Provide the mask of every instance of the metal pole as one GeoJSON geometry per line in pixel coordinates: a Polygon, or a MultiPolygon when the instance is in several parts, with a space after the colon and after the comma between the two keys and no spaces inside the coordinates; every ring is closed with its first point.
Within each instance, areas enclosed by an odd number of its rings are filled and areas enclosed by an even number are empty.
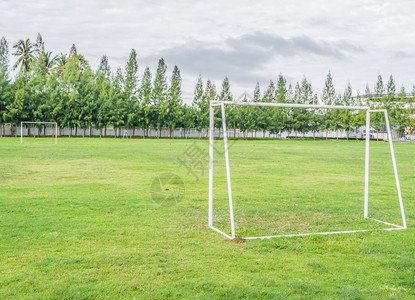
{"type": "Polygon", "coordinates": [[[233,207],[232,198],[231,179],[230,175],[229,156],[228,151],[227,136],[226,121],[225,108],[224,104],[221,104],[222,120],[223,129],[224,141],[225,157],[226,167],[227,177],[228,191],[229,201],[230,219],[231,223],[232,239],[236,238],[235,237],[235,227],[234,222],[233,207]]]}
{"type": "Polygon", "coordinates": [[[364,218],[368,218],[368,197],[369,189],[368,191],[369,181],[369,153],[370,133],[370,112],[368,109],[366,112],[366,142],[365,163],[365,182],[364,203],[364,218]]]}
{"type": "Polygon", "coordinates": [[[399,179],[397,169],[395,157],[393,145],[391,133],[389,121],[387,110],[384,110],[386,127],[387,127],[387,131],[390,148],[390,150],[392,158],[394,172],[396,184],[398,195],[401,213],[403,225],[403,228],[407,228],[405,215],[402,198],[399,179]]]}
{"type": "Polygon", "coordinates": [[[211,228],[213,225],[213,156],[214,152],[213,145],[214,140],[213,136],[214,118],[214,108],[211,104],[210,106],[210,110],[209,129],[209,201],[208,224],[211,228]]]}
{"type": "Polygon", "coordinates": [[[58,132],[57,123],[55,123],[55,144],[57,144],[57,134],[58,132]]]}
{"type": "Polygon", "coordinates": [[[21,145],[23,142],[23,122],[21,122],[21,145]]]}

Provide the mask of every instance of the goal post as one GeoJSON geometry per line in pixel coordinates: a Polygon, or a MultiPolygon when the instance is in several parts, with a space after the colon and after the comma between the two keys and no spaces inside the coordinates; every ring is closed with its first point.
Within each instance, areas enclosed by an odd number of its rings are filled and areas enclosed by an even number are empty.
{"type": "Polygon", "coordinates": [[[363,232],[378,230],[399,230],[406,229],[407,227],[400,186],[394,151],[387,109],[371,109],[367,106],[352,106],[330,105],[299,104],[283,103],[224,101],[210,101],[209,140],[209,187],[208,220],[208,227],[230,239],[236,238],[236,233],[234,216],[229,157],[226,122],[226,114],[225,105],[242,106],[255,106],[274,107],[297,108],[326,109],[359,110],[366,111],[366,126],[365,149],[365,176],[363,212],[363,217],[390,226],[387,228],[349,230],[343,231],[320,232],[287,234],[263,236],[257,236],[241,237],[244,239],[259,239],[279,237],[338,234],[344,233],[363,232]],[[385,117],[385,122],[392,161],[402,221],[402,226],[375,219],[369,217],[368,211],[369,205],[369,166],[370,134],[367,132],[370,127],[370,113],[383,113],[385,117]],[[215,107],[220,107],[222,118],[224,148],[229,208],[229,216],[231,229],[231,233],[227,234],[213,225],[213,177],[214,163],[213,159],[214,151],[214,111],[215,107]]]}
{"type": "Polygon", "coordinates": [[[26,121],[22,121],[21,124],[20,128],[21,142],[22,145],[23,141],[23,128],[24,124],[40,124],[51,125],[55,125],[54,131],[55,139],[55,144],[57,144],[57,141],[58,127],[56,122],[38,122],[26,121]]]}

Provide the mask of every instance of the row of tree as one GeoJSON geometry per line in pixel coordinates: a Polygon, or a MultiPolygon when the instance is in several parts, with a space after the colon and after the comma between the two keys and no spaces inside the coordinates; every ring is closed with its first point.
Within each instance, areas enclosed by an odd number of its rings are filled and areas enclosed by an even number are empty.
{"type": "MultiPolygon", "coordinates": [[[[204,84],[200,75],[195,87],[193,101],[190,105],[183,103],[181,89],[181,75],[178,67],[174,66],[172,73],[168,76],[166,63],[160,58],[154,78],[148,66],[144,69],[144,73],[139,78],[137,54],[133,48],[124,69],[118,68],[114,75],[111,71],[107,55],[102,56],[98,69],[94,72],[83,55],[78,53],[74,44],[68,54],[54,55],[46,50],[40,33],[34,44],[28,39],[19,41],[13,45],[13,54],[17,59],[12,69],[20,69],[13,81],[10,77],[9,48],[7,40],[3,37],[0,42],[0,123],[18,124],[22,121],[53,121],[58,123],[61,128],[68,127],[76,131],[79,127],[84,133],[92,126],[100,130],[101,134],[106,135],[106,128],[112,126],[118,130],[141,128],[145,130],[151,127],[157,128],[168,127],[173,134],[175,128],[181,127],[185,129],[196,128],[200,132],[209,125],[209,102],[213,100],[231,101],[235,100],[231,94],[230,83],[226,76],[222,83],[221,90],[217,92],[215,84],[209,80],[204,84]]],[[[386,85],[380,75],[372,93],[368,86],[363,96],[353,96],[350,82],[342,95],[335,92],[331,75],[329,71],[323,92],[320,98],[313,90],[310,82],[305,77],[292,88],[281,74],[275,83],[271,80],[263,94],[257,82],[252,99],[247,96],[237,100],[244,101],[344,105],[355,105],[368,104],[389,109],[392,122],[399,126],[398,130],[415,126],[412,105],[414,93],[407,95],[403,87],[397,92],[395,81],[391,75],[386,85]]],[[[227,120],[229,129],[239,129],[243,132],[252,131],[268,131],[272,133],[279,133],[286,130],[304,133],[309,132],[341,130],[348,132],[364,124],[365,114],[346,110],[316,110],[297,108],[293,109],[244,106],[237,107],[227,106],[227,120]]],[[[220,110],[215,111],[215,126],[221,128],[220,110]]],[[[374,118],[375,127],[379,128],[382,121],[380,115],[374,118]]]]}

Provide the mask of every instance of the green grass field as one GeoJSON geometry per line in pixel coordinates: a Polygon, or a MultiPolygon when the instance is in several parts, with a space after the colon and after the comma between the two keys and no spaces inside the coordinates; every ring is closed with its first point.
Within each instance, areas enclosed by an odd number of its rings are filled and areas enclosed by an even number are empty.
{"type": "MultiPolygon", "coordinates": [[[[415,237],[414,233],[415,189],[415,144],[394,144],[408,226],[406,230],[253,240],[240,243],[231,242],[207,227],[208,195],[208,143],[203,140],[141,140],[61,138],[56,146],[49,138],[26,138],[22,146],[19,138],[0,138],[0,298],[68,298],[75,299],[98,298],[262,298],[415,298],[415,237]],[[163,185],[162,195],[167,197],[161,206],[158,198],[152,199],[151,186],[156,176],[171,172],[183,180],[185,193],[171,199],[174,186],[163,185]]],[[[262,235],[339,230],[386,228],[383,224],[363,219],[364,141],[243,141],[231,142],[230,158],[237,236],[262,235]]],[[[369,215],[374,218],[397,224],[401,222],[388,143],[371,142],[369,215]]],[[[217,140],[215,153],[214,224],[222,230],[230,234],[227,205],[226,177],[221,142],[217,140]]]]}

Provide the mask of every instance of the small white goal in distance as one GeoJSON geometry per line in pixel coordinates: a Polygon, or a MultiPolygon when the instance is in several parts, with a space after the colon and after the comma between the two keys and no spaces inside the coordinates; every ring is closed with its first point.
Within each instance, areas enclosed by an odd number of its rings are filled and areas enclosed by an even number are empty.
{"type": "Polygon", "coordinates": [[[122,139],[129,139],[130,138],[128,130],[124,130],[123,136],[122,139]]]}
{"type": "Polygon", "coordinates": [[[23,142],[23,128],[24,124],[40,124],[51,125],[55,125],[54,133],[55,137],[55,144],[57,144],[57,139],[58,127],[56,122],[36,122],[24,121],[22,122],[21,123],[20,129],[21,141],[21,145],[23,142]]]}
{"type": "Polygon", "coordinates": [[[233,239],[236,237],[233,207],[231,181],[227,135],[225,105],[250,106],[282,107],[291,108],[335,109],[360,110],[366,111],[366,128],[370,128],[370,112],[377,112],[384,113],[388,139],[391,155],[402,220],[402,226],[371,218],[370,219],[368,214],[369,184],[369,151],[370,135],[366,133],[365,168],[365,184],[363,210],[363,217],[392,227],[377,229],[367,229],[340,231],[290,234],[246,237],[241,237],[244,239],[261,239],[279,237],[304,236],[311,235],[323,235],[371,231],[378,230],[401,230],[407,228],[397,169],[387,109],[372,110],[366,106],[351,106],[329,105],[296,104],[282,103],[245,102],[225,101],[210,101],[210,107],[209,138],[209,197],[208,220],[208,226],[212,229],[218,232],[229,239],[233,239]],[[218,106],[221,108],[224,146],[228,194],[230,223],[231,227],[231,234],[226,233],[213,226],[213,165],[214,143],[213,128],[214,130],[214,108],[218,106]]]}

